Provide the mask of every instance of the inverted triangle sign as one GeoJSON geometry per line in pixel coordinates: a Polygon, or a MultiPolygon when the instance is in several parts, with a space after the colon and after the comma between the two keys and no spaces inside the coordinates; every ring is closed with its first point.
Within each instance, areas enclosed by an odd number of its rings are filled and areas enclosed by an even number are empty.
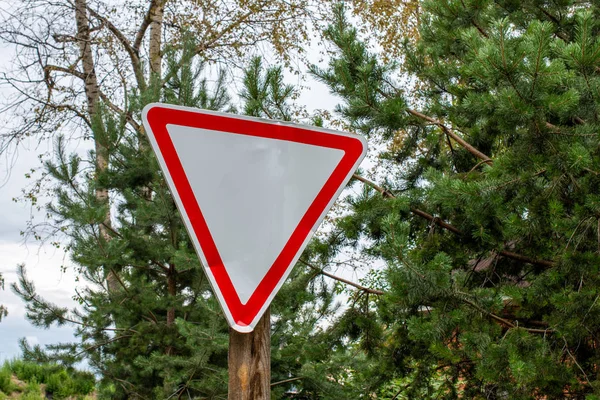
{"type": "Polygon", "coordinates": [[[143,124],[207,276],[230,324],[238,332],[251,332],[291,271],[312,236],[366,154],[367,146],[365,139],[356,135],[312,127],[183,107],[154,103],[143,109],[143,124]]]}

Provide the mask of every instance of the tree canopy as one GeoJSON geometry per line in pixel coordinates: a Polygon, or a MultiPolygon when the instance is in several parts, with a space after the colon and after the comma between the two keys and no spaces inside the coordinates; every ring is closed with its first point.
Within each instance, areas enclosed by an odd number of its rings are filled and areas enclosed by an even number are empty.
{"type": "MultiPolygon", "coordinates": [[[[314,66],[312,72],[344,100],[336,110],[351,127],[386,146],[371,179],[360,178],[366,185],[363,193],[350,199],[351,213],[340,220],[328,243],[341,249],[348,245],[384,261],[385,266],[366,280],[383,293],[378,296],[361,295],[362,306],[351,308],[339,322],[348,327],[344,334],[359,339],[360,345],[377,359],[370,371],[374,391],[395,384],[398,393],[413,398],[434,394],[447,398],[593,398],[598,392],[598,270],[600,252],[598,99],[600,58],[596,4],[592,2],[544,2],[440,1],[421,1],[417,39],[402,42],[402,57],[388,60],[369,49],[340,7],[326,35],[337,51],[327,67],[314,66]]],[[[337,253],[328,248],[326,256],[337,253]]]]}
{"type": "MultiPolygon", "coordinates": [[[[559,2],[466,0],[406,2],[363,0],[333,7],[328,28],[324,32],[331,58],[310,69],[341,100],[336,110],[342,126],[367,137],[375,150],[368,165],[354,176],[353,187],[328,221],[328,229],[311,242],[273,306],[273,385],[275,398],[338,399],[356,398],[599,399],[600,263],[600,170],[598,102],[600,64],[599,9],[595,2],[559,2]],[[358,283],[336,275],[333,268],[349,265],[365,274],[358,283]]],[[[303,47],[289,32],[311,10],[306,2],[214,2],[230,8],[197,12],[204,2],[177,3],[153,1],[136,16],[136,24],[125,24],[109,6],[78,0],[42,14],[26,1],[15,26],[0,33],[4,40],[22,45],[22,73],[38,77],[22,87],[14,76],[4,80],[22,89],[23,102],[12,103],[26,118],[5,144],[29,133],[52,134],[64,124],[77,123],[95,143],[88,158],[69,152],[64,135],[57,135],[54,155],[44,164],[54,198],[48,209],[54,230],[66,235],[81,276],[94,284],[77,296],[82,308],[70,311],[39,298],[23,267],[15,289],[27,302],[29,320],[41,326],[66,323],[77,324],[80,343],[52,347],[49,353],[23,343],[25,356],[70,364],[84,355],[100,373],[103,395],[112,398],[164,398],[170,396],[224,398],[227,329],[139,123],[142,106],[155,101],[294,121],[294,88],[284,83],[283,70],[243,53],[267,37],[277,50],[284,39],[303,47]],[[207,74],[206,64],[216,60],[245,66],[240,93],[228,89],[226,72],[207,74]],[[46,23],[49,15],[64,23],[59,33],[48,23],[29,35],[30,17],[46,23]]]]}

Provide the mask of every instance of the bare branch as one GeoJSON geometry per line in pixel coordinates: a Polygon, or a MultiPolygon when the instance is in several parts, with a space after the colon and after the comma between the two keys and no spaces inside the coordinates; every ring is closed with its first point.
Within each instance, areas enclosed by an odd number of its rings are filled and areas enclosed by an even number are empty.
{"type": "Polygon", "coordinates": [[[293,382],[304,379],[303,377],[293,377],[295,378],[291,378],[283,380],[276,382],[271,383],[270,386],[273,387],[279,385],[293,382]]]}
{"type": "Polygon", "coordinates": [[[480,306],[473,302],[465,298],[461,298],[461,301],[484,314],[490,318],[504,325],[509,328],[518,328],[523,329],[530,333],[539,334],[551,334],[555,332],[553,329],[546,329],[528,328],[521,326],[515,324],[510,321],[484,309],[480,306]]]}
{"type": "MultiPolygon", "coordinates": [[[[465,298],[460,297],[460,300],[464,303],[481,312],[490,318],[509,328],[520,328],[525,330],[530,333],[539,334],[550,334],[555,333],[553,329],[548,329],[527,328],[514,323],[491,312],[486,310],[475,303],[465,298]]],[[[315,270],[321,274],[335,280],[351,286],[370,294],[383,295],[386,293],[380,290],[369,288],[334,275],[327,273],[322,269],[304,260],[300,259],[299,262],[315,270]]],[[[458,294],[464,295],[462,292],[458,294]]],[[[282,381],[281,383],[286,383],[282,381]]]]}
{"type": "Polygon", "coordinates": [[[112,110],[118,114],[125,116],[127,122],[131,125],[133,129],[140,133],[141,130],[141,126],[132,116],[130,112],[126,112],[116,105],[110,101],[110,99],[102,92],[100,92],[100,96],[104,103],[112,110]]]}
{"type": "Polygon", "coordinates": [[[325,276],[353,287],[364,292],[376,295],[383,295],[384,293],[383,291],[366,287],[359,284],[331,274],[316,266],[304,260],[301,259],[298,261],[325,276]]]}
{"type": "Polygon", "coordinates": [[[420,112],[407,108],[406,112],[421,119],[429,122],[440,127],[444,132],[458,143],[464,148],[476,157],[491,165],[494,162],[486,155],[464,140],[451,129],[445,125],[441,122],[435,119],[420,112]]]}
{"type": "MultiPolygon", "coordinates": [[[[198,55],[214,46],[217,42],[219,40],[226,35],[238,27],[248,19],[252,15],[252,11],[246,13],[226,27],[215,36],[211,38],[207,41],[197,46],[195,50],[195,55],[198,55]]],[[[185,62],[189,61],[182,58],[177,67],[172,69],[170,73],[163,80],[163,85],[165,85],[177,72],[185,62]]]]}
{"type": "Polygon", "coordinates": [[[46,65],[42,67],[47,78],[48,75],[49,77],[50,72],[60,72],[71,75],[85,81],[86,77],[82,72],[78,71],[73,68],[69,68],[53,65],[46,65]]]}
{"type": "Polygon", "coordinates": [[[111,22],[105,17],[99,14],[99,13],[88,6],[87,8],[91,15],[100,20],[117,39],[129,55],[136,80],[139,87],[142,91],[146,86],[146,84],[143,73],[142,66],[137,49],[133,47],[125,35],[111,22]]]}

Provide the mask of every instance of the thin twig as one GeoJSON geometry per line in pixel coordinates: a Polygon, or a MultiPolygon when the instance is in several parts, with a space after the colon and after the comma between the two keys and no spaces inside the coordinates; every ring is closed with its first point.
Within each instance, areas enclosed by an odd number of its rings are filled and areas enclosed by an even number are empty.
{"type": "Polygon", "coordinates": [[[586,379],[586,383],[588,384],[591,382],[590,381],[587,375],[583,369],[577,361],[575,357],[573,356],[568,347],[568,343],[567,343],[565,338],[563,336],[563,340],[565,344],[565,349],[570,357],[580,370],[585,378],[586,379]]]}
{"type": "Polygon", "coordinates": [[[383,291],[366,287],[359,284],[331,274],[316,266],[304,260],[300,259],[299,262],[313,269],[321,274],[330,278],[346,284],[365,292],[377,295],[383,295],[384,293],[383,291]]]}
{"type": "Polygon", "coordinates": [[[270,384],[271,388],[272,387],[282,384],[293,382],[304,379],[304,377],[296,377],[292,378],[276,382],[270,384]]]}
{"type": "Polygon", "coordinates": [[[480,306],[473,302],[469,300],[464,298],[459,298],[462,302],[476,309],[492,319],[493,319],[510,328],[518,328],[523,329],[530,333],[541,334],[550,334],[555,332],[551,329],[544,329],[526,328],[515,324],[510,321],[503,318],[493,313],[486,310],[480,306]]]}

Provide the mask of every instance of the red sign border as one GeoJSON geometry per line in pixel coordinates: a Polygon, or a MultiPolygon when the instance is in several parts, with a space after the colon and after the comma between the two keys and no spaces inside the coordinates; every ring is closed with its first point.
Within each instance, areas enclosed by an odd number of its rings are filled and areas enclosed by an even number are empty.
{"type": "Polygon", "coordinates": [[[324,212],[366,150],[363,141],[357,136],[348,136],[327,131],[317,130],[269,121],[260,121],[190,109],[174,108],[156,103],[147,109],[146,119],[158,146],[167,169],[198,241],[207,264],[205,268],[209,269],[220,292],[234,322],[241,327],[250,326],[285,274],[307,238],[316,227],[324,212]],[[281,252],[246,304],[242,304],[222,261],[169,134],[166,125],[174,125],[218,131],[230,134],[238,134],[300,143],[341,150],[344,155],[310,206],[281,252]]]}

